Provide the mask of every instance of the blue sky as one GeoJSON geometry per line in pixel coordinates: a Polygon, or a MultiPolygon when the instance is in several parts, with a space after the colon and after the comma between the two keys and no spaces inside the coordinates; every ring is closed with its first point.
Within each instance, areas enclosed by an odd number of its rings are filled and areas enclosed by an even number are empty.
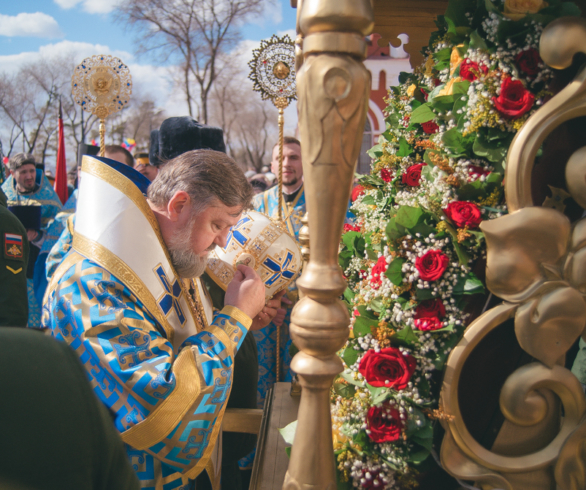
{"type": "MultiPolygon", "coordinates": [[[[179,115],[186,113],[186,105],[173,91],[168,70],[158,65],[146,55],[139,57],[134,54],[134,32],[127,32],[123,26],[114,22],[112,10],[119,0],[2,0],[0,11],[0,72],[14,72],[21,64],[33,62],[41,58],[47,59],[68,52],[81,62],[84,58],[96,54],[111,54],[119,57],[129,66],[133,79],[133,89],[153,96],[159,106],[165,108],[168,114],[179,115]]],[[[242,43],[239,47],[241,54],[235,60],[242,66],[246,66],[253,48],[258,46],[259,40],[269,38],[273,34],[282,34],[286,32],[294,36],[296,12],[290,5],[290,0],[273,0],[273,5],[268,5],[262,16],[242,28],[242,43]]]]}
{"type": "MultiPolygon", "coordinates": [[[[14,55],[24,52],[38,51],[41,46],[63,40],[82,42],[104,45],[116,50],[133,52],[133,34],[126,32],[122,25],[114,24],[111,13],[107,12],[114,2],[110,0],[78,0],[77,5],[75,0],[25,0],[11,1],[3,0],[0,12],[0,27],[6,22],[12,25],[18,24],[18,19],[8,19],[4,16],[14,17],[23,13],[33,14],[39,12],[54,19],[60,32],[50,29],[49,21],[45,23],[47,35],[6,36],[0,29],[0,55],[14,55]],[[92,12],[100,3],[102,12],[92,12]],[[64,8],[58,4],[67,6],[73,5],[69,8],[64,8]]],[[[243,39],[259,41],[275,33],[295,29],[295,20],[296,10],[290,7],[290,0],[279,0],[274,8],[268,9],[266,17],[243,27],[243,39]]]]}

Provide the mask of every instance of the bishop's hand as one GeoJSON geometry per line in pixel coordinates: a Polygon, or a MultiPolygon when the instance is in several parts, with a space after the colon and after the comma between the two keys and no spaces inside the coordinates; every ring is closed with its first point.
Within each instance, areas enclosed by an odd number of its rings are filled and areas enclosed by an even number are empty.
{"type": "Polygon", "coordinates": [[[265,305],[265,286],[256,272],[251,267],[239,264],[232,280],[228,286],[226,292],[224,304],[236,307],[253,319],[259,314],[265,305]]]}

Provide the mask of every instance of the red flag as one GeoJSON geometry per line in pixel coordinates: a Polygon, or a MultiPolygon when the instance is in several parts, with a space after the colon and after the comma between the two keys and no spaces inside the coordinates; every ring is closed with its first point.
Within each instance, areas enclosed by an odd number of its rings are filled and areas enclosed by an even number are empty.
{"type": "Polygon", "coordinates": [[[64,205],[68,198],[67,175],[64,134],[61,103],[60,105],[59,110],[58,129],[59,127],[58,145],[55,180],[54,185],[54,189],[64,205]]]}

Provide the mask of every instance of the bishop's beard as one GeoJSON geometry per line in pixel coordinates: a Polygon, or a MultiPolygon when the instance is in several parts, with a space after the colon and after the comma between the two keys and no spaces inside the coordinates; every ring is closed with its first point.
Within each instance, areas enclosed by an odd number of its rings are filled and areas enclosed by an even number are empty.
{"type": "MultiPolygon", "coordinates": [[[[194,216],[190,221],[187,226],[175,232],[169,241],[168,248],[172,264],[180,277],[188,279],[201,276],[205,271],[208,261],[207,256],[202,256],[192,251],[191,244],[191,240],[193,231],[193,227],[196,217],[194,216]]],[[[213,244],[208,250],[215,248],[213,244]]]]}

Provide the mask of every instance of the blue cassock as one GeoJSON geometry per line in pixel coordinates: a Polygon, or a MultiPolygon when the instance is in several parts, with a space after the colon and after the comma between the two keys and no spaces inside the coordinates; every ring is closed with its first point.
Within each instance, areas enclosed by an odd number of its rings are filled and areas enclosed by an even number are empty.
{"type": "MultiPolygon", "coordinates": [[[[35,201],[41,204],[41,229],[46,239],[48,230],[54,219],[62,208],[62,203],[42,170],[37,169],[36,174],[36,182],[38,189],[36,192],[24,194],[19,193],[16,188],[16,183],[12,175],[2,184],[2,189],[6,195],[9,206],[21,204],[25,204],[29,201],[35,201]]],[[[39,327],[41,312],[40,303],[36,298],[34,279],[27,279],[29,306],[29,316],[28,327],[39,327]]]]}
{"type": "Polygon", "coordinates": [[[128,206],[115,217],[116,211],[103,213],[104,228],[93,238],[86,236],[76,227],[71,250],[67,253],[50,280],[43,309],[42,326],[56,338],[69,344],[79,356],[96,395],[115,414],[114,422],[127,446],[128,455],[144,489],[193,489],[195,476],[205,469],[210,474],[210,464],[233,378],[233,360],[252,322],[249,317],[236,308],[228,306],[215,313],[210,326],[190,314],[180,280],[160,264],[162,247],[156,256],[153,251],[160,243],[146,240],[147,232],[158,233],[158,227],[143,195],[148,184],[141,181],[142,176],[131,169],[123,170],[127,175],[120,175],[115,164],[106,159],[92,158],[86,170],[86,159],[81,169],[84,174],[77,215],[88,231],[93,225],[82,212],[94,212],[101,204],[81,200],[97,193],[83,193],[84,186],[94,181],[105,187],[111,182],[121,182],[116,195],[119,203],[127,193],[153,227],[119,242],[110,249],[99,240],[105,229],[113,237],[122,237],[123,229],[133,226],[137,219],[126,217],[135,210],[128,206]],[[147,275],[141,275],[126,265],[133,254],[146,264],[147,275]],[[161,281],[162,295],[150,286],[148,280],[161,281]],[[169,318],[176,313],[182,327],[176,327],[169,318]],[[191,327],[185,323],[187,317],[194,319],[191,327]],[[138,182],[137,188],[131,188],[131,183],[138,182]]]}

